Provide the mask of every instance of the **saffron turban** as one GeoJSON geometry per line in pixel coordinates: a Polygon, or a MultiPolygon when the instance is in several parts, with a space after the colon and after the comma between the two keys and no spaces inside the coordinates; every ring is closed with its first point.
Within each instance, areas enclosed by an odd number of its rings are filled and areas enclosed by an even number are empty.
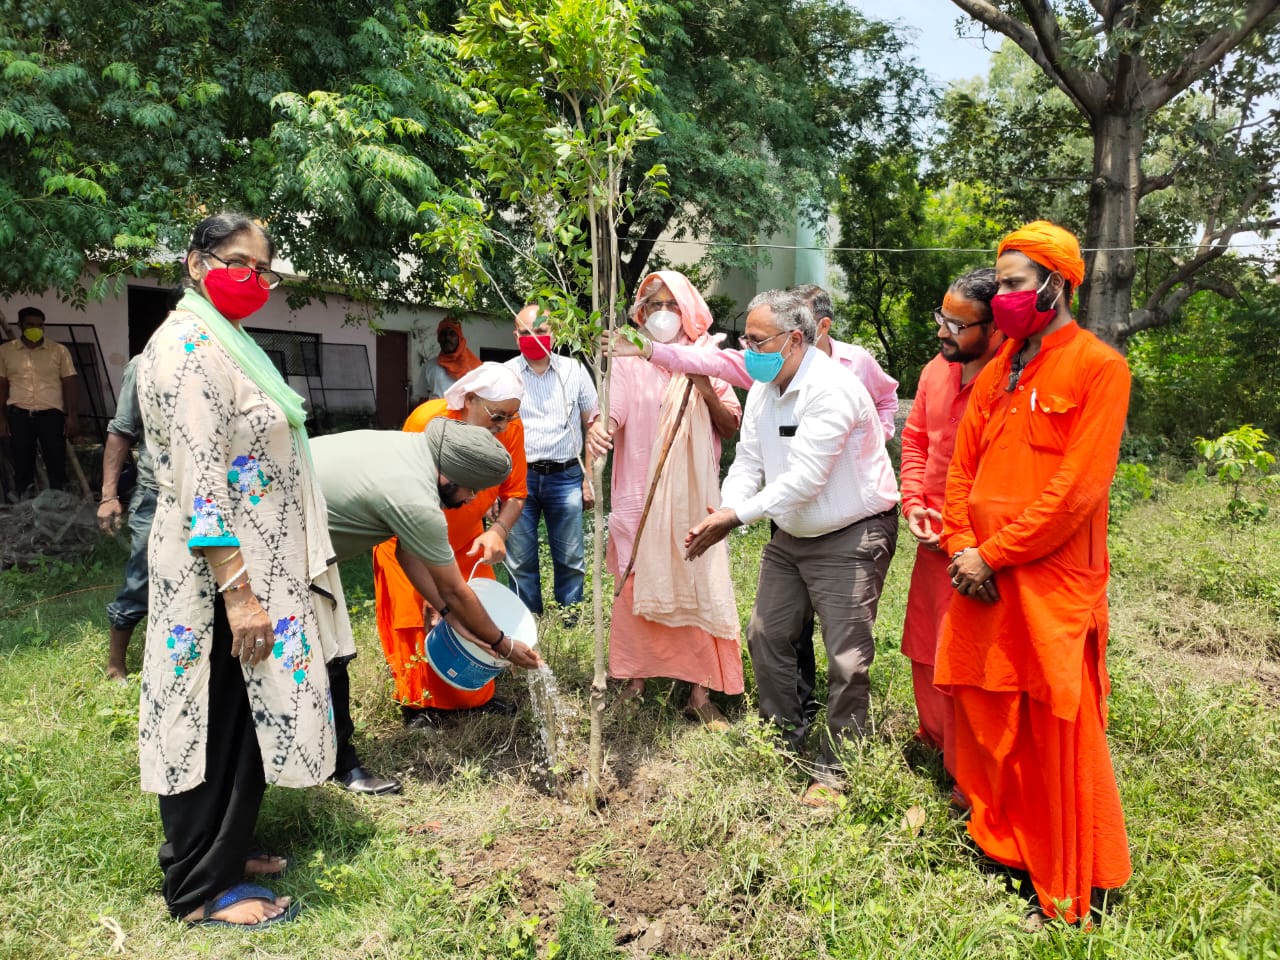
{"type": "Polygon", "coordinates": [[[1075,288],[1081,284],[1085,276],[1085,266],[1077,238],[1067,230],[1048,221],[1036,220],[1007,235],[998,245],[997,258],[1008,249],[1020,252],[1041,266],[1060,272],[1075,288]]]}
{"type": "Polygon", "coordinates": [[[511,457],[498,439],[486,428],[464,424],[443,416],[439,416],[431,420],[424,431],[431,455],[439,472],[452,482],[475,492],[499,485],[510,474],[512,467],[511,457]]]}
{"type": "Polygon", "coordinates": [[[461,377],[443,393],[448,409],[457,411],[463,408],[467,394],[473,394],[482,400],[497,402],[523,398],[524,390],[523,379],[518,373],[502,364],[484,361],[480,366],[461,377]]]}

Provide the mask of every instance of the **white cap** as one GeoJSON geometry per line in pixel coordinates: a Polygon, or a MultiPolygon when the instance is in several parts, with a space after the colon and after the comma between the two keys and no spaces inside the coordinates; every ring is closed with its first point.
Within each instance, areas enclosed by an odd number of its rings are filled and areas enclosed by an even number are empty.
{"type": "Polygon", "coordinates": [[[498,402],[523,398],[524,392],[523,380],[518,373],[502,364],[493,362],[485,362],[459,379],[443,393],[449,410],[459,410],[463,408],[467,394],[474,394],[481,399],[493,402],[498,402]]]}

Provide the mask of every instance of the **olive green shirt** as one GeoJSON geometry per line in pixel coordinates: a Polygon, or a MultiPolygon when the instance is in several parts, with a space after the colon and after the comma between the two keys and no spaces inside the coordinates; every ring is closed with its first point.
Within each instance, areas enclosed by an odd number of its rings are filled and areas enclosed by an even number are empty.
{"type": "Polygon", "coordinates": [[[438,483],[439,473],[423,434],[396,431],[360,430],[318,437],[311,441],[312,456],[327,505],[330,536],[337,556],[344,560],[395,536],[406,550],[431,565],[444,566],[453,562],[454,556],[449,544],[447,523],[439,500],[438,483]]]}

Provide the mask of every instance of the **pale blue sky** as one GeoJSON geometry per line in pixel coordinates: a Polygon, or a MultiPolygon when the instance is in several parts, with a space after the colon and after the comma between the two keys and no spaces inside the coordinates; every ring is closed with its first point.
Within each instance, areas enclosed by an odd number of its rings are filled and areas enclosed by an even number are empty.
{"type": "MultiPolygon", "coordinates": [[[[913,43],[918,63],[942,85],[954,80],[986,75],[991,54],[984,48],[981,39],[961,39],[956,35],[955,23],[957,19],[970,19],[948,0],[851,0],[854,6],[870,16],[883,20],[899,22],[916,30],[913,43]]],[[[987,44],[994,49],[1000,37],[987,38],[987,44]]],[[[975,27],[971,32],[976,36],[981,36],[975,27]]]]}

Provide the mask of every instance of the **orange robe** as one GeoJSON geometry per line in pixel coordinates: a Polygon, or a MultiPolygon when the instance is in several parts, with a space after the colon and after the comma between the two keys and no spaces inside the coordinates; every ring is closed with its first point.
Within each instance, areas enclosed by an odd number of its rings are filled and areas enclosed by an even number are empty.
{"type": "Polygon", "coordinates": [[[948,554],[974,546],[992,569],[1000,600],[993,604],[955,594],[943,629],[935,669],[935,682],[951,689],[955,701],[956,782],[974,804],[968,831],[988,856],[1029,873],[1044,911],[1072,922],[1088,916],[1091,887],[1120,887],[1132,873],[1125,829],[1105,734],[1107,610],[1107,500],[1127,411],[1130,377],[1124,358],[1074,323],[1043,338],[1040,352],[1026,365],[1016,391],[1006,392],[1015,342],[1010,341],[975,379],[947,477],[943,543],[948,554]]]}
{"type": "MultiPolygon", "coordinates": [[[[424,601],[395,559],[397,540],[393,538],[374,547],[373,560],[377,624],[384,652],[395,681],[397,701],[406,706],[445,709],[466,709],[486,704],[494,694],[493,680],[475,692],[458,690],[442,680],[425,659],[424,601]]],[[[445,512],[449,533],[449,542],[465,578],[477,577],[495,578],[491,567],[466,556],[474,540],[484,532],[484,518],[495,501],[527,498],[523,425],[516,418],[497,436],[512,458],[512,473],[500,486],[479,491],[473,501],[445,512]]],[[[449,410],[443,398],[423,403],[412,412],[402,428],[407,432],[420,432],[438,415],[461,421],[463,412],[449,410]]]]}
{"type": "MultiPolygon", "coordinates": [[[[956,436],[970,397],[973,381],[962,385],[963,366],[938,355],[922,369],[911,411],[902,434],[900,482],[903,517],[918,507],[942,511],[948,467],[954,450],[956,436]]],[[[953,707],[950,694],[934,685],[934,670],[937,646],[953,592],[948,572],[949,558],[945,552],[918,547],[910,583],[901,649],[912,662],[913,685],[920,727],[919,735],[943,751],[944,767],[953,774],[953,707]]]]}

